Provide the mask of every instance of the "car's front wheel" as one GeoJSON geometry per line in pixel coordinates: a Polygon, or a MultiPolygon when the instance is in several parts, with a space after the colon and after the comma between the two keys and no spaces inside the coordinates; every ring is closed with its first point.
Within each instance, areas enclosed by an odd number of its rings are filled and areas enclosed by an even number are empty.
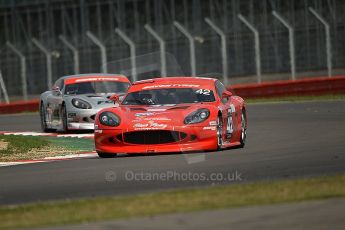
{"type": "Polygon", "coordinates": [[[62,131],[63,133],[67,133],[68,131],[67,116],[66,106],[64,104],[61,109],[61,117],[62,127],[62,131]]]}
{"type": "Polygon", "coordinates": [[[51,129],[47,128],[46,119],[46,114],[45,109],[43,103],[41,103],[40,106],[40,114],[41,126],[41,130],[44,132],[49,132],[50,130],[51,129]]]}
{"type": "Polygon", "coordinates": [[[101,158],[115,158],[117,154],[112,153],[112,154],[102,152],[98,151],[97,152],[98,156],[101,158]]]}

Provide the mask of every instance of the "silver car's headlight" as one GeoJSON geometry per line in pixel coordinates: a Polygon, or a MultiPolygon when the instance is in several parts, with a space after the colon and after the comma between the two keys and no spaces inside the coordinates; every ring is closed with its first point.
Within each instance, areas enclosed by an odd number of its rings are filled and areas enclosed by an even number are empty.
{"type": "Polygon", "coordinates": [[[206,120],[210,115],[210,111],[207,109],[198,109],[198,110],[193,112],[186,117],[184,121],[185,124],[193,124],[202,122],[206,120]]]}
{"type": "Polygon", "coordinates": [[[72,98],[72,103],[74,107],[81,109],[90,109],[92,108],[91,104],[81,99],[74,98],[73,100],[72,98]]]}
{"type": "Polygon", "coordinates": [[[117,115],[111,112],[102,112],[99,116],[99,122],[104,125],[106,126],[110,126],[115,127],[120,125],[120,117],[117,115]]]}

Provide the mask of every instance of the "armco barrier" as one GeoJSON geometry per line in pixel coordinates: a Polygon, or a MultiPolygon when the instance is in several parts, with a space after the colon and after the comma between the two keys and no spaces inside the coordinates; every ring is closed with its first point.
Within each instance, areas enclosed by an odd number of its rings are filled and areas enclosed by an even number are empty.
{"type": "Polygon", "coordinates": [[[28,101],[25,101],[15,102],[8,104],[0,104],[0,114],[9,114],[13,113],[30,112],[35,112],[39,110],[39,100],[32,100],[28,101]]]}
{"type": "MultiPolygon", "coordinates": [[[[292,81],[291,80],[281,81],[269,82],[258,84],[246,84],[236,85],[230,86],[235,92],[238,95],[244,98],[253,98],[276,97],[290,96],[309,95],[336,94],[345,94],[345,76],[330,77],[332,78],[325,77],[304,79],[292,81]]],[[[39,100],[30,100],[32,101],[20,102],[16,102],[9,104],[0,104],[0,114],[5,114],[25,112],[34,112],[38,111],[39,107],[39,100]]]]}
{"type": "Polygon", "coordinates": [[[345,94],[345,76],[330,77],[332,78],[327,77],[313,78],[297,80],[294,81],[290,80],[281,81],[269,82],[258,84],[246,84],[236,85],[230,86],[235,92],[238,95],[244,98],[258,98],[273,97],[296,96],[314,95],[331,94],[345,94]]]}

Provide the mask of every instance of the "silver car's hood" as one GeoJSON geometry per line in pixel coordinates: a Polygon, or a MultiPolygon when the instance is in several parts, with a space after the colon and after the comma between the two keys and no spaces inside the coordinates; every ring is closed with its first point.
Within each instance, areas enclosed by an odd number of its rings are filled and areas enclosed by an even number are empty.
{"type": "Polygon", "coordinates": [[[95,109],[109,107],[115,105],[113,104],[115,103],[110,100],[109,99],[112,94],[83,94],[81,95],[66,95],[64,96],[65,100],[69,100],[70,101],[75,98],[80,99],[86,101],[91,104],[92,108],[95,109]]]}

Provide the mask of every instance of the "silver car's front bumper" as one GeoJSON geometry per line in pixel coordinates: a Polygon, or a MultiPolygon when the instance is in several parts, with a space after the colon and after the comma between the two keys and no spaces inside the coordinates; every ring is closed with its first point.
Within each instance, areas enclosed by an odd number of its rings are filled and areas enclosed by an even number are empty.
{"type": "Polygon", "coordinates": [[[68,111],[67,114],[67,125],[69,130],[93,130],[94,128],[94,122],[95,116],[98,111],[99,110],[87,110],[79,111],[81,110],[77,110],[73,111],[68,111]]]}
{"type": "Polygon", "coordinates": [[[71,130],[93,130],[94,128],[94,123],[80,123],[70,122],[72,123],[68,123],[68,129],[71,130]]]}

